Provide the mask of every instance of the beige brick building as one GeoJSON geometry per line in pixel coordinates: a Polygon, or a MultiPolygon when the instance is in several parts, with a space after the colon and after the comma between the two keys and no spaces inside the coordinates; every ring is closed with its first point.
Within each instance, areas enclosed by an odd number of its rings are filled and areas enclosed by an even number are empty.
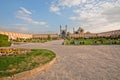
{"type": "MultiPolygon", "coordinates": [[[[49,35],[52,39],[58,39],[59,38],[59,34],[27,34],[14,32],[0,31],[0,34],[3,34],[8,36],[10,40],[11,39],[24,38],[25,39],[29,38],[42,39],[47,39],[49,35]]],[[[85,38],[94,37],[103,37],[116,36],[120,36],[120,30],[114,30],[112,31],[105,32],[99,33],[85,33],[73,34],[69,34],[69,37],[72,38],[87,37],[85,38]]]]}
{"type": "Polygon", "coordinates": [[[8,36],[10,40],[11,39],[24,38],[24,39],[31,38],[32,38],[32,34],[27,34],[15,32],[12,32],[0,31],[0,34],[3,34],[8,36]]]}
{"type": "Polygon", "coordinates": [[[110,31],[98,33],[84,33],[74,34],[70,34],[69,37],[72,38],[87,37],[85,38],[94,37],[107,37],[112,36],[112,37],[116,36],[120,36],[120,30],[112,30],[114,31],[110,31]]]}
{"type": "Polygon", "coordinates": [[[51,38],[52,39],[58,39],[59,37],[59,35],[57,34],[33,34],[33,38],[38,39],[47,39],[49,35],[51,38]]]}

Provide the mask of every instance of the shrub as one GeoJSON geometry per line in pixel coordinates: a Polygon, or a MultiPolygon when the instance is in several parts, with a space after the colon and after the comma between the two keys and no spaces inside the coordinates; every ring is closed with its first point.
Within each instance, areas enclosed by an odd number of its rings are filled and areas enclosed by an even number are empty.
{"type": "Polygon", "coordinates": [[[8,36],[6,35],[0,34],[0,47],[6,47],[11,45],[11,42],[8,41],[8,36]]]}

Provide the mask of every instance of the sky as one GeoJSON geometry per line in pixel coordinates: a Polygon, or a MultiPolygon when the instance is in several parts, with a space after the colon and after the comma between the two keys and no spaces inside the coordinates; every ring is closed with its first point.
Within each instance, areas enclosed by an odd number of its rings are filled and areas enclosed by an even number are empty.
{"type": "Polygon", "coordinates": [[[103,32],[107,31],[116,30],[120,29],[120,0],[0,0],[0,30],[6,31],[10,31],[26,33],[38,34],[45,33],[43,34],[50,33],[59,33],[59,26],[61,25],[63,30],[64,29],[66,24],[68,27],[68,31],[71,32],[72,32],[74,27],[76,31],[79,27],[80,27],[84,29],[85,31],[89,31],[93,33],[103,32]]]}

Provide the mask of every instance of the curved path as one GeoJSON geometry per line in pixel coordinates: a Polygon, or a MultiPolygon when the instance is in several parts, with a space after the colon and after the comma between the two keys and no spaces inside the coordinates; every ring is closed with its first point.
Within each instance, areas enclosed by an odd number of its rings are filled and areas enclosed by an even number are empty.
{"type": "Polygon", "coordinates": [[[67,46],[61,45],[62,41],[63,40],[57,40],[59,41],[55,41],[43,43],[35,43],[23,44],[18,46],[16,45],[11,47],[25,48],[29,48],[34,49],[32,48],[39,49],[39,48],[48,49],[53,51],[57,54],[58,58],[54,65],[53,65],[48,69],[47,70],[42,72],[42,73],[35,75],[37,76],[32,76],[27,79],[28,80],[120,80],[120,46],[109,46],[105,45],[97,46],[67,46]]]}

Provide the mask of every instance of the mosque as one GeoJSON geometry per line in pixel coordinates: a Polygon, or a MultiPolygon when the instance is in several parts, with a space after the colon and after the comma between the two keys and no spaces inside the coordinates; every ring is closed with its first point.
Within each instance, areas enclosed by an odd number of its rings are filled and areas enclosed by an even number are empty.
{"type": "Polygon", "coordinates": [[[67,35],[67,26],[66,24],[65,29],[62,29],[62,26],[60,24],[60,36],[61,38],[65,38],[67,35]]]}
{"type": "Polygon", "coordinates": [[[67,36],[69,36],[71,38],[78,38],[82,37],[86,38],[95,37],[111,37],[109,36],[113,37],[117,37],[120,36],[120,30],[116,30],[104,32],[98,33],[91,33],[88,31],[89,32],[84,32],[84,29],[80,27],[75,31],[74,27],[73,29],[73,33],[71,33],[67,32],[67,27],[66,25],[64,31],[63,28],[62,30],[60,25],[60,27],[60,37],[65,38],[67,36]]]}

